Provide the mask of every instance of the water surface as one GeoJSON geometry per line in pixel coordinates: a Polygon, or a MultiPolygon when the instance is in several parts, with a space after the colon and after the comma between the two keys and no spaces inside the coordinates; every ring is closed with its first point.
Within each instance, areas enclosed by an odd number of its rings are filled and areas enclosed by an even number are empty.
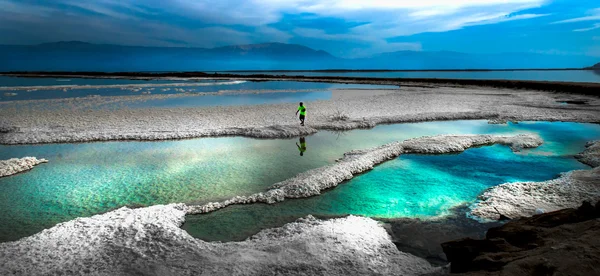
{"type": "MultiPolygon", "coordinates": [[[[591,125],[535,123],[525,123],[520,125],[510,127],[513,131],[526,130],[539,134],[547,141],[538,148],[515,153],[505,146],[498,145],[470,149],[460,154],[432,155],[403,155],[396,159],[375,167],[372,171],[362,174],[318,196],[305,199],[290,199],[274,205],[258,204],[233,206],[208,214],[187,216],[183,228],[195,237],[210,241],[236,241],[243,240],[263,229],[278,227],[302,217],[312,215],[323,218],[344,216],[349,214],[372,217],[378,219],[409,218],[440,218],[450,214],[456,207],[473,203],[479,194],[488,188],[502,183],[528,181],[544,181],[558,177],[560,172],[581,169],[589,169],[589,167],[576,161],[572,156],[581,151],[584,141],[600,135],[600,128],[591,125]]],[[[488,129],[492,133],[498,130],[488,129]]]]}
{"type": "MultiPolygon", "coordinates": [[[[0,90],[0,101],[36,100],[99,96],[137,96],[150,94],[154,95],[206,93],[210,93],[222,91],[245,91],[249,90],[259,92],[270,92],[275,93],[280,90],[287,91],[317,90],[324,92],[334,89],[395,89],[399,86],[385,85],[347,84],[308,82],[280,81],[257,82],[204,80],[195,82],[172,82],[174,86],[164,86],[128,87],[88,89],[77,88],[61,89],[49,89],[30,91],[32,90],[0,90]],[[196,84],[199,86],[177,86],[178,83],[185,84],[196,84]]],[[[114,84],[112,79],[94,80],[97,81],[106,81],[96,85],[105,85],[114,84]]],[[[0,79],[0,86],[3,86],[2,79],[0,79]]]]}
{"type": "Polygon", "coordinates": [[[584,70],[556,70],[550,71],[528,70],[526,71],[489,71],[473,72],[457,71],[419,72],[415,71],[411,72],[321,72],[270,72],[266,71],[262,72],[229,72],[227,73],[248,75],[255,74],[281,75],[298,76],[296,75],[313,76],[330,76],[353,77],[388,78],[432,78],[455,79],[495,79],[518,80],[549,81],[578,82],[589,82],[596,83],[600,82],[600,71],[584,70]]]}
{"type": "MultiPolygon", "coordinates": [[[[538,133],[547,141],[541,148],[514,155],[503,146],[474,150],[469,162],[445,161],[438,164],[430,160],[404,156],[333,190],[320,197],[291,201],[271,206],[253,205],[229,208],[199,218],[202,223],[220,231],[234,223],[240,223],[239,228],[252,229],[241,233],[253,232],[250,220],[242,214],[227,214],[236,210],[254,212],[255,208],[269,208],[263,211],[266,220],[271,216],[280,224],[282,217],[296,218],[306,213],[333,215],[352,213],[381,217],[442,215],[449,206],[470,200],[485,187],[507,181],[536,180],[551,179],[561,172],[586,167],[572,159],[573,155],[583,150],[586,141],[600,138],[600,127],[592,124],[558,123],[525,123],[505,125],[490,125],[485,121],[452,121],[378,126],[371,130],[355,130],[341,133],[321,132],[306,138],[307,150],[302,157],[296,145],[298,139],[276,140],[262,140],[236,137],[154,142],[116,142],[14,146],[0,146],[0,159],[28,156],[50,159],[50,163],[41,165],[28,172],[0,179],[0,241],[12,240],[33,234],[58,223],[82,216],[89,216],[123,206],[144,206],[179,202],[199,204],[264,191],[273,184],[305,171],[332,163],[347,151],[372,147],[395,141],[427,135],[444,134],[501,134],[538,133]],[[402,183],[426,183],[445,178],[453,181],[452,173],[461,174],[471,188],[436,204],[415,209],[404,203],[413,191],[398,189],[402,183]],[[489,171],[493,164],[504,171],[535,166],[535,172],[493,176],[474,169],[475,175],[469,175],[469,166],[485,166],[489,171]],[[378,170],[404,168],[405,172],[392,179],[386,171],[378,178],[378,170]],[[375,184],[398,178],[387,189],[381,190],[375,184]],[[455,162],[463,165],[462,172],[446,166],[455,162]],[[393,201],[397,206],[389,211],[389,203],[393,201]],[[476,179],[490,179],[481,183],[476,179]]],[[[434,186],[414,184],[417,191],[438,187],[415,198],[414,204],[420,205],[419,200],[446,194],[462,181],[434,186]]],[[[185,225],[194,234],[193,218],[185,225]]],[[[197,234],[209,239],[218,239],[209,234],[197,234]]],[[[457,156],[426,157],[429,158],[453,158],[457,156]]],[[[255,227],[263,227],[258,219],[255,227]]]]}

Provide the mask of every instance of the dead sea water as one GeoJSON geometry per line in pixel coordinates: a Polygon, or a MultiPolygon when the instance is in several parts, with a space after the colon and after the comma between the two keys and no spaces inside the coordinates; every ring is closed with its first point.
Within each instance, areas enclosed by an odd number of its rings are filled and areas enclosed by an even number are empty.
{"type": "Polygon", "coordinates": [[[513,181],[537,181],[555,178],[560,172],[587,168],[574,159],[573,155],[583,150],[586,141],[600,138],[600,126],[588,124],[532,122],[504,125],[491,125],[484,121],[451,121],[388,125],[382,125],[370,130],[359,130],[337,133],[323,131],[305,138],[306,149],[301,157],[300,139],[274,140],[262,140],[243,138],[211,138],[155,142],[116,142],[14,146],[0,146],[0,159],[7,159],[17,156],[33,156],[50,159],[50,163],[41,165],[28,172],[0,179],[0,240],[6,241],[28,236],[59,223],[83,216],[89,216],[124,206],[145,206],[177,202],[202,203],[227,199],[237,195],[248,195],[266,190],[271,185],[305,171],[332,163],[347,151],[372,147],[395,141],[427,135],[448,134],[503,134],[538,133],[546,142],[539,148],[515,154],[501,146],[473,149],[459,155],[428,156],[406,155],[382,165],[318,197],[287,201],[281,204],[236,206],[206,215],[189,217],[184,227],[195,236],[211,240],[230,240],[240,239],[261,229],[295,219],[306,214],[329,215],[357,214],[375,217],[421,217],[442,216],[450,208],[458,204],[471,201],[484,189],[490,186],[513,181]]]}

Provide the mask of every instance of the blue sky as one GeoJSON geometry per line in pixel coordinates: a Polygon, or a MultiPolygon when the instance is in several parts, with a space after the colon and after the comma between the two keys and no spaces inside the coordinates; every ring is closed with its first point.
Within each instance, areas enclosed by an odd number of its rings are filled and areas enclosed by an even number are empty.
{"type": "Polygon", "coordinates": [[[194,0],[99,0],[95,1],[77,0],[0,0],[0,44],[33,44],[69,40],[128,45],[159,46],[208,47],[269,42],[296,43],[327,51],[339,57],[363,57],[378,53],[405,50],[428,51],[455,51],[471,53],[534,52],[562,55],[583,55],[600,57],[600,1],[596,0],[415,0],[403,1],[381,0],[360,1],[356,0],[222,0],[216,1],[194,0]]]}

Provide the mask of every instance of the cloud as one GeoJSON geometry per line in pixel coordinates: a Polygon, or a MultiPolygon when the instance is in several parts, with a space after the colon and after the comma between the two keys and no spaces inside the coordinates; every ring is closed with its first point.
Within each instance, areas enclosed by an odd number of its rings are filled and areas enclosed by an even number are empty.
{"type": "MultiPolygon", "coordinates": [[[[586,16],[568,19],[554,22],[551,24],[561,24],[574,23],[581,22],[596,21],[600,21],[600,8],[596,8],[588,11],[586,16]]],[[[600,29],[600,23],[596,23],[589,27],[585,28],[574,29],[573,31],[576,32],[585,32],[597,29],[600,29]]]]}
{"type": "Polygon", "coordinates": [[[600,21],[600,7],[595,9],[590,10],[586,13],[589,15],[582,17],[572,18],[570,19],[553,22],[552,24],[557,24],[572,23],[576,22],[595,21],[600,21]]]}
{"type": "MultiPolygon", "coordinates": [[[[510,21],[532,19],[549,15],[523,11],[542,6],[550,0],[434,0],[399,1],[385,0],[223,0],[219,1],[205,0],[100,0],[90,1],[68,0],[40,1],[16,0],[0,0],[0,26],[13,26],[10,33],[19,32],[32,43],[62,40],[83,40],[93,42],[158,46],[175,46],[179,45],[209,47],[243,43],[304,41],[301,39],[313,39],[335,41],[347,44],[361,44],[361,50],[338,50],[355,55],[366,55],[372,52],[422,48],[419,42],[389,43],[388,38],[431,32],[442,32],[480,25],[498,24],[510,21]],[[292,14],[300,17],[333,18],[339,22],[335,28],[324,23],[311,26],[292,26],[286,29],[275,27],[286,19],[285,14],[292,14]]],[[[0,32],[0,42],[14,40],[3,38],[0,32]]]]}
{"type": "Polygon", "coordinates": [[[595,24],[591,27],[587,28],[577,29],[573,30],[576,32],[585,32],[597,29],[600,29],[600,23],[597,23],[595,24]]]}

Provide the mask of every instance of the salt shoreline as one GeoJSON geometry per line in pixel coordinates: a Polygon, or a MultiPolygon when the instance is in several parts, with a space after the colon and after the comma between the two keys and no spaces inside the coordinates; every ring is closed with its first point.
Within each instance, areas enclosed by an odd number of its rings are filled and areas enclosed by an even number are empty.
{"type": "Polygon", "coordinates": [[[529,182],[507,183],[492,187],[482,193],[477,202],[471,207],[471,214],[486,219],[498,220],[501,214],[512,219],[532,216],[538,213],[550,212],[568,208],[577,208],[583,201],[596,202],[600,199],[600,165],[600,141],[591,141],[585,151],[577,155],[577,159],[581,162],[591,166],[592,170],[577,170],[564,173],[556,179],[540,182],[529,182]]]}
{"type": "Polygon", "coordinates": [[[135,209],[124,207],[108,213],[87,218],[80,218],[60,224],[32,236],[14,242],[0,243],[0,274],[37,275],[78,275],[82,274],[107,275],[261,275],[269,274],[328,275],[419,275],[438,271],[425,260],[397,250],[386,230],[372,219],[352,216],[344,218],[322,221],[309,216],[279,228],[264,230],[244,242],[211,243],[196,239],[180,228],[186,217],[181,205],[172,204],[135,209]]]}
{"type": "Polygon", "coordinates": [[[23,158],[14,158],[7,160],[0,160],[0,178],[16,174],[27,171],[32,169],[36,166],[42,163],[46,163],[49,161],[45,159],[38,159],[35,157],[25,157],[23,158]]]}
{"type": "Polygon", "coordinates": [[[418,153],[437,154],[461,152],[469,148],[487,145],[498,144],[510,146],[513,151],[518,151],[525,148],[534,148],[544,143],[539,136],[527,134],[512,136],[480,135],[444,135],[411,139],[401,142],[396,142],[365,150],[357,150],[345,153],[343,158],[339,159],[337,163],[304,172],[290,179],[274,184],[268,191],[247,196],[238,196],[222,202],[213,202],[202,205],[192,206],[187,206],[186,210],[187,214],[201,214],[215,211],[231,205],[261,203],[273,204],[292,198],[303,198],[320,195],[323,190],[332,188],[347,180],[352,179],[356,175],[372,169],[374,166],[395,158],[403,154],[418,153]]]}
{"type": "MultiPolygon", "coordinates": [[[[331,100],[308,102],[307,127],[300,127],[294,114],[296,104],[269,104],[246,106],[216,106],[192,108],[84,109],[80,107],[113,100],[109,97],[91,98],[78,98],[70,100],[56,100],[58,109],[44,110],[43,106],[52,105],[52,101],[46,100],[40,103],[40,107],[26,107],[36,101],[21,104],[16,101],[0,104],[0,144],[65,143],[122,140],[163,140],[236,135],[257,138],[285,138],[309,135],[321,130],[346,130],[372,127],[381,124],[450,120],[483,119],[499,121],[547,121],[600,122],[600,99],[590,96],[572,95],[534,91],[521,91],[506,89],[451,87],[439,87],[430,88],[403,87],[396,90],[353,90],[333,91],[331,100]],[[567,100],[586,101],[581,105],[560,105],[559,102],[567,100]],[[338,112],[344,114],[344,118],[335,117],[338,112]]],[[[127,98],[119,97],[114,101],[127,101],[127,98]]]]}
{"type": "Polygon", "coordinates": [[[244,75],[240,74],[220,73],[209,74],[201,72],[144,73],[136,72],[118,72],[114,73],[96,72],[8,72],[0,75],[15,77],[30,77],[53,78],[61,77],[70,78],[115,79],[158,80],[204,80],[209,79],[226,80],[267,81],[295,81],[318,82],[341,83],[370,84],[386,84],[408,86],[415,86],[442,85],[486,87],[491,87],[515,89],[523,89],[543,91],[552,91],[581,94],[595,95],[600,87],[599,83],[569,82],[545,81],[519,80],[487,79],[462,79],[440,78],[385,78],[363,77],[329,76],[306,76],[300,75],[296,76],[280,75],[256,74],[244,75]]]}
{"type": "Polygon", "coordinates": [[[26,91],[49,90],[76,89],[97,89],[138,88],[163,87],[195,87],[212,86],[229,85],[245,83],[247,81],[224,81],[226,82],[202,83],[196,83],[192,82],[188,83],[159,83],[137,84],[122,84],[100,85],[55,85],[33,86],[0,86],[0,90],[7,91],[26,91]]]}

